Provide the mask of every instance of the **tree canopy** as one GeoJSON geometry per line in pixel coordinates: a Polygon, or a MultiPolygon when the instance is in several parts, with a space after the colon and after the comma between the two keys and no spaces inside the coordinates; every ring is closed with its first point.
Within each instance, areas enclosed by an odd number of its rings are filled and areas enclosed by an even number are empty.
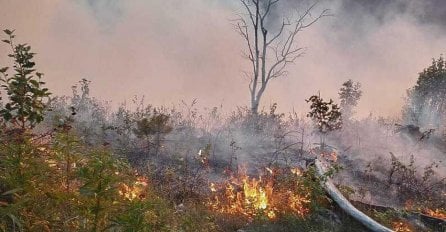
{"type": "Polygon", "coordinates": [[[355,113],[353,109],[353,108],[357,106],[358,102],[362,95],[361,86],[360,82],[355,82],[350,79],[349,80],[343,83],[339,93],[341,111],[344,119],[348,119],[355,113]]]}
{"type": "Polygon", "coordinates": [[[444,126],[444,122],[446,109],[446,62],[442,55],[437,59],[433,59],[431,65],[418,74],[419,76],[416,85],[412,88],[408,90],[407,104],[404,108],[403,113],[405,120],[410,123],[423,127],[438,128],[444,126]]]}

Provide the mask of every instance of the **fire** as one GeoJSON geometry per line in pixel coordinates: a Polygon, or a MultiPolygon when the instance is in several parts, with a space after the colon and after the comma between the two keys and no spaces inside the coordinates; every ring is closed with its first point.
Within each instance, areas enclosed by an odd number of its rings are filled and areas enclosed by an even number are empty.
{"type": "Polygon", "coordinates": [[[139,199],[144,199],[146,196],[146,192],[148,184],[147,178],[143,177],[138,177],[136,181],[130,186],[127,186],[129,185],[123,183],[120,185],[119,194],[126,199],[132,201],[138,198],[139,199]]]}
{"type": "Polygon", "coordinates": [[[430,216],[433,217],[441,219],[446,220],[446,211],[441,209],[437,209],[433,210],[432,209],[429,209],[425,210],[425,213],[430,216]]]}
{"type": "Polygon", "coordinates": [[[209,168],[209,161],[210,151],[210,147],[208,144],[204,150],[200,149],[197,154],[197,157],[196,157],[201,164],[202,165],[205,167],[209,168]]]}
{"type": "MultiPolygon", "coordinates": [[[[250,178],[244,171],[240,176],[232,177],[227,181],[221,184],[211,183],[209,187],[212,195],[208,202],[209,207],[213,210],[217,212],[233,215],[241,215],[251,219],[262,214],[272,220],[282,213],[291,213],[295,215],[303,217],[309,212],[308,203],[310,203],[309,194],[299,194],[290,190],[274,188],[274,182],[271,177],[267,178],[260,176],[257,178],[250,178]]],[[[267,170],[270,174],[271,169],[267,170]]]]}
{"type": "Polygon", "coordinates": [[[243,181],[243,190],[244,194],[245,202],[248,205],[252,205],[255,209],[259,210],[263,210],[267,209],[268,205],[268,197],[266,191],[268,190],[272,191],[272,187],[270,186],[261,187],[260,184],[261,179],[258,180],[254,179],[244,178],[243,181]]]}
{"type": "Polygon", "coordinates": [[[302,174],[301,170],[297,167],[296,168],[292,168],[290,169],[291,173],[292,173],[297,176],[301,176],[302,174]]]}
{"type": "Polygon", "coordinates": [[[266,168],[266,169],[268,172],[269,173],[272,175],[274,174],[274,172],[271,168],[267,167],[266,168]]]}
{"type": "Polygon", "coordinates": [[[410,232],[414,231],[410,228],[410,226],[403,222],[399,221],[396,221],[392,223],[393,230],[396,232],[410,232]]]}
{"type": "Polygon", "coordinates": [[[329,161],[333,162],[337,162],[338,158],[338,156],[336,152],[331,152],[333,153],[325,153],[327,154],[322,153],[321,156],[322,157],[329,161]]]}
{"type": "Polygon", "coordinates": [[[412,200],[408,200],[405,204],[405,209],[407,210],[414,211],[428,215],[428,216],[444,220],[446,220],[446,209],[432,209],[421,207],[415,207],[415,205],[413,201],[412,200]]]}
{"type": "Polygon", "coordinates": [[[214,183],[211,183],[210,188],[210,189],[212,192],[216,192],[217,191],[214,183]]]}

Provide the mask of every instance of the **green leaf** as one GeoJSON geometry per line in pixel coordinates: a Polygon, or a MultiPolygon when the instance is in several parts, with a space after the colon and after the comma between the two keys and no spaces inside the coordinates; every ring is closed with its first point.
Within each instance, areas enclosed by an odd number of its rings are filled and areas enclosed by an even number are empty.
{"type": "Polygon", "coordinates": [[[95,195],[95,191],[94,191],[91,189],[85,186],[84,186],[79,189],[79,193],[84,196],[93,196],[95,195]]]}
{"type": "Polygon", "coordinates": [[[37,87],[38,85],[39,87],[39,85],[38,81],[34,80],[29,80],[30,83],[37,87]]]}
{"type": "Polygon", "coordinates": [[[12,30],[5,29],[4,32],[8,35],[12,35],[14,31],[15,30],[10,31],[12,30]]]}
{"type": "Polygon", "coordinates": [[[18,192],[22,190],[22,188],[18,188],[14,189],[7,191],[1,194],[4,196],[13,194],[18,192]]]}
{"type": "Polygon", "coordinates": [[[0,73],[5,73],[9,68],[10,67],[5,67],[0,69],[0,73]]]}
{"type": "Polygon", "coordinates": [[[19,231],[22,231],[22,227],[23,227],[21,223],[20,222],[20,221],[16,216],[12,214],[8,214],[8,216],[11,220],[15,226],[19,227],[19,231]]]}

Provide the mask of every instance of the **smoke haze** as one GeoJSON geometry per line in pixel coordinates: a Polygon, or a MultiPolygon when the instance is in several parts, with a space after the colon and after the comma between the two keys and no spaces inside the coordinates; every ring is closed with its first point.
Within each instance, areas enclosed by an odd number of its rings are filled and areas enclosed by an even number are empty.
{"type": "MultiPolygon", "coordinates": [[[[181,100],[189,101],[196,97],[202,106],[213,106],[222,104],[229,111],[235,106],[249,104],[248,81],[242,78],[242,72],[249,65],[240,56],[245,44],[232,27],[230,21],[241,8],[237,0],[171,0],[131,1],[115,0],[49,1],[0,0],[0,27],[16,29],[17,41],[30,43],[37,54],[38,70],[45,73],[49,88],[56,94],[69,94],[72,85],[82,78],[92,80],[92,94],[100,99],[109,100],[116,104],[129,99],[134,95],[145,95],[148,102],[156,105],[177,103],[181,100]]],[[[323,97],[337,98],[337,92],[343,82],[349,78],[362,83],[364,94],[357,111],[360,117],[373,113],[388,116],[394,116],[400,113],[406,89],[414,85],[419,71],[431,64],[431,59],[444,53],[446,41],[446,4],[440,0],[419,1],[353,0],[327,1],[319,2],[318,9],[329,8],[335,16],[324,18],[314,26],[304,31],[298,39],[300,46],[308,48],[306,55],[289,68],[289,76],[271,83],[263,100],[264,107],[276,101],[282,111],[307,111],[304,99],[320,90],[323,97]]],[[[7,64],[7,46],[0,46],[0,66],[7,64]]],[[[283,1],[284,7],[295,6],[296,1],[283,1]]]]}

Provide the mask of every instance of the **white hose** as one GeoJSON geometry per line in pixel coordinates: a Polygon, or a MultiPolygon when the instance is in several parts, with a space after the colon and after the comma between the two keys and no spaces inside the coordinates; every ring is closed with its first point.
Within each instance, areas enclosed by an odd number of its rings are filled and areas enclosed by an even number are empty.
{"type": "MultiPolygon", "coordinates": [[[[348,214],[354,218],[365,226],[372,231],[377,232],[392,232],[394,231],[380,224],[353,206],[342,194],[332,182],[329,178],[323,183],[326,191],[335,202],[348,214]]],[[[318,159],[315,159],[315,165],[318,173],[321,177],[326,173],[327,169],[327,165],[324,165],[324,163],[318,159]]]]}

